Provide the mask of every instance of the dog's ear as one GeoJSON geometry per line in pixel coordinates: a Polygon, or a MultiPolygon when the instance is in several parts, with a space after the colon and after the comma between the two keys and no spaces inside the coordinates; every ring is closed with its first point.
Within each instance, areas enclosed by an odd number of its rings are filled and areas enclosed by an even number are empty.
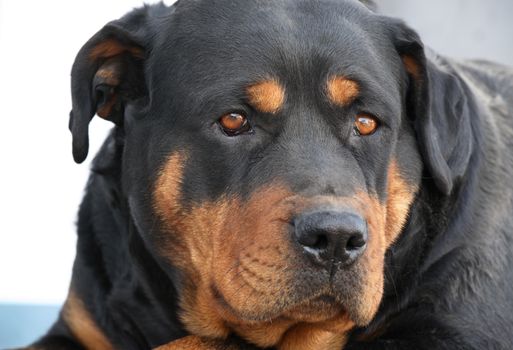
{"type": "Polygon", "coordinates": [[[72,68],[71,80],[72,102],[72,110],[70,114],[69,126],[73,139],[73,158],[78,163],[84,161],[87,156],[89,146],[88,133],[88,125],[95,114],[122,127],[125,106],[128,102],[140,98],[146,94],[144,74],[144,62],[148,50],[145,38],[144,17],[135,12],[120,19],[109,23],[89,40],[79,51],[72,68]]]}
{"type": "Polygon", "coordinates": [[[449,63],[433,54],[428,58],[427,53],[417,33],[400,21],[393,21],[391,33],[396,49],[399,54],[409,78],[409,84],[406,99],[406,114],[413,121],[423,159],[438,189],[446,195],[451,193],[455,185],[465,173],[469,162],[473,147],[473,138],[470,117],[474,107],[472,97],[465,84],[458,76],[449,63]]]}

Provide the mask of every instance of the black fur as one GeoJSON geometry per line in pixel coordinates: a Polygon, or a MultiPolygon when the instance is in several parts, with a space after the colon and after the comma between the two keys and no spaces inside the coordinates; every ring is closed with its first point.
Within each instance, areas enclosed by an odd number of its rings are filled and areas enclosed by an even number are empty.
{"type": "MultiPolygon", "coordinates": [[[[73,287],[105,335],[119,349],[149,349],[188,335],[180,321],[177,300],[182,288],[182,276],[157,254],[150,194],[152,185],[165,158],[173,150],[187,147],[189,155],[183,186],[183,203],[193,204],[229,193],[245,195],[280,176],[297,192],[313,195],[329,190],[338,195],[350,195],[356,186],[371,186],[383,201],[386,196],[386,167],[394,154],[408,182],[420,186],[406,225],[397,242],[386,252],[385,291],[379,311],[369,325],[352,331],[346,349],[513,349],[513,152],[513,70],[489,62],[457,61],[439,56],[425,48],[416,33],[401,22],[373,13],[355,1],[335,0],[308,1],[304,0],[181,0],[173,6],[155,5],[138,9],[102,29],[80,50],[72,71],[73,109],[70,120],[75,161],[82,162],[88,154],[88,123],[106,100],[105,86],[92,80],[104,60],[90,62],[89,51],[104,40],[113,39],[141,51],[143,55],[122,54],[122,82],[114,88],[118,98],[108,118],[117,124],[95,159],[79,215],[77,255],[73,271],[73,287]],[[267,74],[278,75],[292,92],[279,119],[254,114],[241,100],[239,87],[267,74]],[[351,107],[337,108],[319,103],[324,98],[317,91],[324,76],[337,71],[360,81],[363,96],[351,107]],[[215,125],[216,118],[234,109],[252,115],[256,133],[241,140],[228,139],[215,125]],[[359,109],[382,117],[380,132],[364,140],[353,139],[351,117],[359,109]],[[418,64],[418,76],[407,75],[400,59],[406,54],[418,64]]],[[[62,318],[36,346],[54,349],[80,349],[62,318]]],[[[243,339],[233,339],[242,348],[251,348],[243,339]]]]}

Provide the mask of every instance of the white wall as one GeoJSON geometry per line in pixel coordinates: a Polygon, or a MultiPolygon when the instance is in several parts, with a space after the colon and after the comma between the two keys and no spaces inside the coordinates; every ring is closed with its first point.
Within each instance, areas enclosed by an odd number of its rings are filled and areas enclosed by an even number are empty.
{"type": "MultiPolygon", "coordinates": [[[[0,0],[0,302],[59,303],[64,299],[67,291],[75,248],[75,218],[87,178],[89,163],[110,127],[109,123],[96,118],[91,125],[91,146],[88,162],[76,166],[71,155],[71,137],[67,130],[68,116],[71,107],[69,74],[74,57],[81,46],[107,22],[142,4],[142,0],[94,0],[82,1],[0,0]]],[[[165,1],[169,4],[175,1],[165,1]]]]}
{"type": "Polygon", "coordinates": [[[402,18],[406,20],[408,24],[417,30],[425,43],[438,51],[439,53],[455,57],[466,58],[484,58],[513,66],[513,0],[507,0],[376,0],[382,12],[388,15],[402,18]]]}

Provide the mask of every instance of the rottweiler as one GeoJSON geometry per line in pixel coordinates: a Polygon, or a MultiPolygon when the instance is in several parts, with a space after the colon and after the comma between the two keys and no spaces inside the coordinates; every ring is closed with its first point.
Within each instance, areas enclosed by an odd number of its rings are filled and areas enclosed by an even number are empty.
{"type": "Polygon", "coordinates": [[[88,152],[88,125],[95,114],[115,124],[95,159],[78,218],[78,245],[69,294],[55,325],[31,349],[276,349],[280,350],[389,349],[513,349],[513,69],[485,61],[457,61],[437,55],[423,45],[417,34],[401,21],[384,16],[356,0],[180,0],[172,6],[149,4],[107,24],[81,48],[72,68],[72,110],[69,123],[75,162],[83,162],[88,152]]]}

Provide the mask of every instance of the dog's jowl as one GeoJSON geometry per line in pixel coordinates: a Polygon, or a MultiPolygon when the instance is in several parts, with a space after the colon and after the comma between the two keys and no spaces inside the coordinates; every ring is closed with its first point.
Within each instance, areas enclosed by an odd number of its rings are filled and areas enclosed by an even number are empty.
{"type": "Polygon", "coordinates": [[[72,109],[70,117],[74,159],[81,163],[88,154],[88,124],[95,114],[113,123],[113,129],[94,161],[78,221],[78,245],[69,295],[60,317],[48,334],[32,346],[36,349],[268,349],[288,350],[395,349],[513,349],[513,331],[513,70],[492,63],[451,60],[425,49],[417,34],[400,21],[377,14],[357,0],[179,0],[174,6],[148,5],[106,25],[82,47],[72,68],[72,109]]]}

